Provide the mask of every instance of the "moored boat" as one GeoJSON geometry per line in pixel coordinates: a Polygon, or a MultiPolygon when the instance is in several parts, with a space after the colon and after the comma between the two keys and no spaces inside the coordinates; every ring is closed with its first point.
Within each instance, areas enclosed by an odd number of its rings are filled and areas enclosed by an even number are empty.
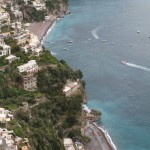
{"type": "Polygon", "coordinates": [[[121,61],[122,64],[127,64],[127,62],[125,61],[121,61]]]}

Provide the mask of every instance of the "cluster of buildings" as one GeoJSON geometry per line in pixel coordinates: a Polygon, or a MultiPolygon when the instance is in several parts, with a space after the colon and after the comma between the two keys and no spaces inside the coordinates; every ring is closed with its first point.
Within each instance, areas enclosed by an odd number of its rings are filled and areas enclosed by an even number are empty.
{"type": "MultiPolygon", "coordinates": [[[[28,139],[24,138],[26,139],[23,139],[19,137],[15,136],[14,132],[12,131],[14,130],[9,131],[9,130],[6,129],[8,128],[0,128],[0,150],[18,150],[18,147],[20,144],[24,146],[21,147],[21,150],[29,150],[27,146],[26,147],[26,143],[28,143],[28,139]]],[[[7,110],[4,108],[0,108],[0,123],[6,124],[4,125],[7,126],[7,122],[12,120],[13,119],[13,115],[11,111],[7,110]]]]}
{"type": "Polygon", "coordinates": [[[18,150],[17,143],[14,139],[13,132],[14,131],[8,131],[8,130],[4,128],[0,128],[0,149],[5,150],[18,150]]]}
{"type": "Polygon", "coordinates": [[[18,149],[23,150],[29,150],[28,146],[26,144],[28,143],[28,139],[27,138],[23,139],[14,135],[16,134],[13,132],[13,130],[10,131],[5,128],[0,128],[0,150],[20,150],[18,149]]]}
{"type": "Polygon", "coordinates": [[[85,150],[85,149],[82,143],[78,141],[73,142],[71,138],[64,138],[64,144],[65,150],[85,150]]]}
{"type": "MultiPolygon", "coordinates": [[[[19,21],[12,22],[10,18],[10,14],[6,11],[7,6],[10,6],[10,10],[11,12],[16,18],[22,18],[22,12],[20,12],[20,9],[18,5],[11,0],[0,0],[0,59],[2,58],[8,61],[8,63],[12,63],[13,61],[21,59],[21,58],[15,56],[15,55],[11,49],[11,47],[5,43],[5,38],[11,37],[11,38],[15,40],[20,47],[22,52],[29,53],[35,56],[39,56],[43,51],[42,45],[40,41],[37,36],[27,30],[27,29],[30,25],[30,23],[23,23],[22,24],[21,19],[18,19],[19,21]],[[8,32],[4,32],[1,30],[3,26],[7,25],[9,28],[8,32]]],[[[37,80],[35,74],[38,70],[38,66],[36,60],[30,60],[30,61],[17,67],[18,72],[22,75],[22,82],[21,87],[25,89],[26,90],[35,90],[37,87],[37,80]]],[[[41,10],[46,9],[45,2],[42,0],[25,0],[21,2],[23,2],[27,5],[29,5],[36,8],[37,10],[41,10]]]]}
{"type": "MultiPolygon", "coordinates": [[[[36,89],[36,77],[34,75],[38,70],[38,66],[36,61],[35,60],[31,60],[27,63],[22,65],[17,67],[17,68],[20,74],[21,73],[26,72],[27,74],[23,76],[22,75],[23,79],[22,87],[26,90],[31,90],[36,89]]],[[[18,60],[21,58],[14,56],[16,55],[11,54],[11,48],[10,46],[5,44],[4,39],[5,37],[2,35],[0,35],[0,58],[3,57],[5,57],[6,61],[7,59],[9,63],[11,63],[16,60],[18,60]]],[[[27,43],[29,44],[24,44],[24,47],[21,47],[24,52],[28,53],[30,48],[31,48],[31,52],[34,53],[32,54],[38,56],[42,51],[42,44],[41,46],[40,42],[36,36],[32,35],[32,32],[30,36],[34,38],[31,38],[31,42],[27,43]]],[[[16,39],[17,39],[19,45],[20,42],[24,43],[24,41],[26,38],[26,37],[22,35],[20,36],[18,35],[16,39]]]]}
{"type": "Polygon", "coordinates": [[[4,40],[4,36],[0,35],[0,57],[5,57],[6,61],[7,59],[9,63],[13,63],[11,62],[17,59],[20,59],[14,55],[11,54],[11,47],[10,46],[5,44],[4,40]]]}
{"type": "Polygon", "coordinates": [[[90,122],[96,122],[100,119],[101,113],[98,111],[89,109],[86,104],[83,104],[82,107],[83,114],[84,118],[84,120],[86,124],[90,122]]]}
{"type": "Polygon", "coordinates": [[[1,26],[8,25],[10,24],[10,17],[9,13],[5,11],[1,6],[0,9],[0,22],[1,26]]]}
{"type": "Polygon", "coordinates": [[[20,10],[19,6],[15,3],[14,2],[13,0],[0,0],[0,14],[3,13],[3,17],[1,18],[0,16],[0,23],[2,18],[3,19],[5,20],[5,25],[10,25],[10,15],[8,12],[4,11],[9,7],[10,10],[12,15],[14,15],[14,17],[20,20],[24,19],[23,18],[23,15],[21,11],[20,10]]]}

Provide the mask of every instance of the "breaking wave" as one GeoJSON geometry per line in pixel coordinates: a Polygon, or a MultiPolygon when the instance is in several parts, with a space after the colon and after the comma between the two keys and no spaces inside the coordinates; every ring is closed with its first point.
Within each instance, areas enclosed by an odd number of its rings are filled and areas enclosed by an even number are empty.
{"type": "Polygon", "coordinates": [[[96,127],[103,132],[104,135],[107,141],[110,145],[112,149],[113,150],[117,150],[116,146],[113,142],[108,132],[101,127],[99,126],[95,123],[93,123],[95,126],[96,127]]]}
{"type": "Polygon", "coordinates": [[[51,51],[51,55],[53,55],[53,56],[57,54],[57,53],[51,51]]]}

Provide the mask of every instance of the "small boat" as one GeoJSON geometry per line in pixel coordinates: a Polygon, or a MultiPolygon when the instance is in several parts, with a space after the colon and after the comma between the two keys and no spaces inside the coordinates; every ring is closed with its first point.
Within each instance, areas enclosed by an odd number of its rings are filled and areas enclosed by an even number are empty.
{"type": "Polygon", "coordinates": [[[69,48],[64,48],[62,49],[67,51],[68,49],[69,48]]]}
{"type": "Polygon", "coordinates": [[[74,41],[68,41],[68,43],[74,43],[74,41]]]}
{"type": "Polygon", "coordinates": [[[106,42],[106,40],[102,40],[102,42],[106,42]]]}
{"type": "Polygon", "coordinates": [[[122,64],[127,64],[127,62],[125,61],[121,61],[122,64]]]}
{"type": "Polygon", "coordinates": [[[138,33],[140,33],[139,29],[137,32],[138,33]]]}

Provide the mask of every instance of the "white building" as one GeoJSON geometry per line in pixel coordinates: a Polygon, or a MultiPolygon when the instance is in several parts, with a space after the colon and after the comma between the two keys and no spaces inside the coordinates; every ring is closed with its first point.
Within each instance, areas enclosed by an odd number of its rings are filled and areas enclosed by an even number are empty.
{"type": "Polygon", "coordinates": [[[31,60],[29,61],[28,62],[28,63],[22,65],[17,67],[20,73],[26,72],[29,73],[37,72],[38,70],[38,66],[36,62],[36,60],[31,60]]]}
{"type": "Polygon", "coordinates": [[[51,17],[49,16],[45,16],[45,21],[47,21],[51,19],[51,17]]]}
{"type": "Polygon", "coordinates": [[[76,93],[80,87],[81,86],[78,79],[76,79],[78,80],[73,82],[69,80],[68,80],[64,88],[63,87],[63,92],[64,92],[66,96],[71,96],[71,95],[76,93]]]}
{"type": "Polygon", "coordinates": [[[91,113],[91,110],[87,107],[88,106],[84,104],[83,103],[82,108],[86,113],[91,113]]]}
{"type": "Polygon", "coordinates": [[[3,44],[4,45],[0,45],[1,49],[0,47],[0,57],[4,56],[9,55],[11,54],[11,50],[10,46],[3,44]]]}
{"type": "Polygon", "coordinates": [[[0,35],[0,45],[4,45],[4,36],[2,35],[0,35]]]}
{"type": "Polygon", "coordinates": [[[1,34],[0,37],[0,57],[4,56],[9,55],[11,54],[11,50],[10,46],[6,45],[4,42],[4,38],[1,34]]]}
{"type": "Polygon", "coordinates": [[[13,36],[14,39],[18,41],[16,42],[20,45],[25,45],[27,41],[29,34],[28,36],[28,31],[23,31],[25,32],[20,32],[20,33],[13,36]]]}
{"type": "Polygon", "coordinates": [[[32,2],[33,4],[33,8],[34,6],[36,10],[45,10],[46,8],[45,3],[39,0],[36,0],[32,2]]]}
{"type": "Polygon", "coordinates": [[[6,129],[4,129],[0,128],[0,148],[3,150],[18,150],[18,148],[13,138],[13,134],[12,136],[13,132],[14,131],[9,131],[6,129]]]}
{"type": "Polygon", "coordinates": [[[14,55],[10,55],[4,59],[8,60],[9,63],[13,63],[11,62],[17,59],[21,59],[19,58],[14,55]]]}
{"type": "Polygon", "coordinates": [[[65,150],[75,150],[74,145],[72,139],[68,138],[64,138],[64,144],[65,150]]]}
{"type": "Polygon", "coordinates": [[[5,25],[9,25],[10,21],[10,17],[9,13],[5,12],[5,10],[3,10],[0,6],[0,24],[1,26],[5,25]]]}
{"type": "Polygon", "coordinates": [[[10,121],[13,117],[13,116],[10,112],[10,111],[3,108],[0,108],[0,122],[4,123],[5,122],[10,121]]]}
{"type": "Polygon", "coordinates": [[[14,22],[16,23],[12,23],[11,26],[12,28],[21,30],[22,28],[22,23],[20,22],[14,22]]]}
{"type": "Polygon", "coordinates": [[[31,33],[30,34],[29,48],[31,49],[32,53],[39,56],[39,55],[43,50],[41,43],[36,35],[35,35],[31,33]]]}

